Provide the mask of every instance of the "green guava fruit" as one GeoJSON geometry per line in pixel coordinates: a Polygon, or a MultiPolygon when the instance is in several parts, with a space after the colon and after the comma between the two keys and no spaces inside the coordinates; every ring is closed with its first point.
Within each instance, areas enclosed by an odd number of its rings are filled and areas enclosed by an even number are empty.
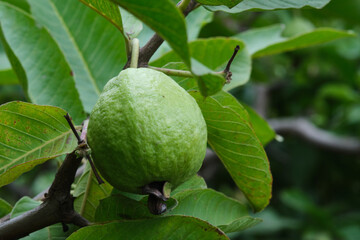
{"type": "Polygon", "coordinates": [[[112,185],[119,190],[144,195],[143,188],[153,183],[166,182],[175,187],[187,180],[199,170],[205,155],[207,139],[207,128],[201,112],[195,100],[182,88],[168,76],[160,72],[146,68],[128,68],[107,83],[90,115],[87,138],[95,164],[103,177],[112,185]]]}

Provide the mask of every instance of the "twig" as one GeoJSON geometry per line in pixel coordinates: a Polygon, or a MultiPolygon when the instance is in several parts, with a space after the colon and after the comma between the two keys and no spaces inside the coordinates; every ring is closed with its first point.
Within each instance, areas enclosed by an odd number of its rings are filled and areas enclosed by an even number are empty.
{"type": "Polygon", "coordinates": [[[192,78],[195,77],[190,71],[180,70],[173,69],[161,68],[149,66],[147,67],[164,73],[167,75],[171,76],[186,77],[192,78]]]}
{"type": "MultiPolygon", "coordinates": [[[[152,37],[140,50],[138,62],[138,67],[147,67],[150,60],[150,59],[161,45],[164,41],[159,35],[155,33],[152,37]]],[[[197,8],[199,5],[195,0],[191,0],[185,9],[185,10],[182,11],[185,17],[193,10],[197,8]]],[[[131,62],[131,58],[130,60],[129,58],[124,68],[125,69],[129,67],[131,62]]],[[[177,5],[181,6],[181,2],[177,5]]]]}
{"type": "Polygon", "coordinates": [[[84,144],[84,138],[80,138],[72,123],[68,113],[65,117],[78,140],[79,144],[77,148],[72,152],[68,154],[57,172],[54,180],[47,193],[42,204],[38,207],[23,214],[0,224],[0,240],[6,240],[17,239],[28,235],[33,232],[56,223],[62,223],[64,224],[71,223],[81,227],[91,224],[87,220],[77,213],[74,209],[73,203],[74,199],[70,192],[72,183],[74,182],[76,172],[82,160],[82,156],[78,156],[77,151],[86,151],[87,144],[84,144]]]}
{"type": "Polygon", "coordinates": [[[8,240],[17,239],[28,235],[33,232],[56,223],[72,223],[81,227],[89,225],[89,222],[74,211],[73,204],[74,199],[70,194],[71,184],[73,183],[76,171],[80,163],[82,158],[77,156],[74,151],[67,155],[63,163],[59,169],[46,197],[44,201],[40,206],[21,215],[5,222],[0,225],[0,240],[8,240]]]}
{"type": "Polygon", "coordinates": [[[237,54],[240,48],[240,47],[241,46],[237,45],[234,50],[234,51],[225,68],[223,72],[224,74],[225,72],[225,75],[226,83],[230,83],[232,78],[232,72],[230,70],[231,65],[237,54]]]}
{"type": "Polygon", "coordinates": [[[308,120],[304,118],[285,118],[283,119],[271,119],[267,120],[268,122],[278,134],[290,134],[298,136],[311,143],[322,148],[327,149],[331,151],[335,151],[352,154],[360,154],[360,142],[358,139],[349,137],[338,136],[327,131],[319,128],[315,126],[308,120]]]}

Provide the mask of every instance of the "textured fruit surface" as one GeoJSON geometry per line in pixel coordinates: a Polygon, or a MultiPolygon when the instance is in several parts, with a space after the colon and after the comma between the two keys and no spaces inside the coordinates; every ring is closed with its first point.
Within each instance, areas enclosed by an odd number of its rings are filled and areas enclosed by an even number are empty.
{"type": "Polygon", "coordinates": [[[148,68],[130,68],[123,71],[116,77],[110,80],[106,85],[90,116],[87,139],[92,150],[92,154],[96,166],[107,181],[115,187],[123,191],[140,193],[143,186],[152,182],[166,181],[176,186],[185,181],[196,173],[201,166],[206,150],[207,134],[206,125],[201,112],[195,100],[183,89],[169,77],[162,73],[148,68]]]}

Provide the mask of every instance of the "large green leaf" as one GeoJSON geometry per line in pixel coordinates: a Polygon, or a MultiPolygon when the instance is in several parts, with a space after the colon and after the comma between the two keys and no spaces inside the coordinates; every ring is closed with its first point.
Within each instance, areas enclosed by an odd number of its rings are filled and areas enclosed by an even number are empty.
{"type": "Polygon", "coordinates": [[[113,188],[110,184],[106,182],[102,184],[99,184],[88,162],[84,171],[84,172],[78,181],[74,190],[73,196],[76,197],[74,204],[74,209],[78,212],[88,220],[94,222],[96,209],[100,202],[100,200],[105,198],[110,195],[113,188]]]}
{"type": "MultiPolygon", "coordinates": [[[[100,204],[96,210],[96,221],[99,222],[115,220],[132,219],[137,219],[152,218],[156,216],[152,214],[148,211],[147,203],[147,197],[143,195],[137,195],[129,193],[121,192],[114,189],[111,196],[101,200],[100,204]]],[[[191,189],[206,189],[206,184],[203,178],[195,174],[193,177],[176,188],[171,194],[172,195],[191,189]]],[[[171,198],[166,202],[168,211],[173,208],[177,205],[177,201],[171,198]]]]}
{"type": "Polygon", "coordinates": [[[57,107],[47,106],[40,106],[28,103],[18,102],[11,102],[0,106],[0,187],[11,182],[23,173],[28,171],[37,165],[57,156],[73,151],[77,144],[76,140],[64,116],[67,112],[57,107]]]}
{"type": "Polygon", "coordinates": [[[71,70],[58,46],[47,31],[36,23],[32,17],[20,9],[6,3],[0,2],[0,22],[2,31],[0,35],[4,47],[15,72],[30,100],[37,104],[45,104],[58,106],[68,111],[71,115],[76,123],[81,123],[85,115],[74,81],[71,70]]]}
{"type": "Polygon", "coordinates": [[[266,154],[251,125],[246,111],[234,97],[225,92],[221,92],[216,95],[204,99],[198,92],[190,92],[192,96],[196,99],[201,109],[207,125],[208,135],[208,143],[217,154],[237,185],[243,192],[256,211],[260,211],[267,206],[271,197],[272,177],[270,172],[269,163],[266,154]]]}
{"type": "Polygon", "coordinates": [[[187,239],[195,239],[210,240],[219,239],[217,240],[225,239],[229,239],[222,231],[206,222],[192,217],[182,216],[171,216],[167,217],[156,218],[145,220],[136,220],[132,221],[114,222],[102,225],[96,225],[83,228],[72,234],[67,240],[81,240],[85,239],[90,240],[97,240],[100,238],[110,240],[124,238],[135,240],[142,240],[145,238],[149,240],[162,239],[170,240],[187,239]]]}
{"type": "MultiPolygon", "coordinates": [[[[212,21],[214,13],[209,11],[202,7],[199,7],[194,10],[190,12],[186,19],[187,33],[188,37],[188,41],[192,41],[197,39],[202,27],[208,23],[212,21]]],[[[143,46],[150,40],[154,33],[150,28],[145,25],[138,37],[140,41],[140,45],[143,46]]],[[[165,41],[150,59],[154,60],[160,57],[164,54],[171,50],[169,44],[165,41]]]]}
{"type": "Polygon", "coordinates": [[[197,0],[197,2],[204,5],[215,6],[228,6],[226,7],[231,8],[235,6],[243,0],[197,0]]]}
{"type": "Polygon", "coordinates": [[[344,31],[328,28],[320,28],[288,38],[282,37],[283,31],[283,26],[279,25],[275,25],[271,26],[257,29],[253,29],[239,34],[233,37],[243,40],[252,55],[253,58],[261,57],[265,56],[308,47],[346,37],[351,37],[355,34],[349,31],[344,31]]]}
{"type": "Polygon", "coordinates": [[[80,1],[100,14],[104,17],[109,21],[122,32],[123,32],[122,16],[121,15],[120,10],[116,4],[110,1],[106,0],[78,0],[80,1]]]}
{"type": "Polygon", "coordinates": [[[70,0],[29,0],[32,13],[36,20],[46,27],[56,41],[66,58],[71,68],[80,97],[86,112],[90,112],[95,104],[104,86],[112,77],[117,76],[122,69],[127,60],[125,44],[122,34],[109,22],[94,11],[78,1],[70,0]]]}
{"type": "Polygon", "coordinates": [[[181,58],[187,66],[190,66],[190,58],[189,49],[187,43],[187,36],[186,27],[183,15],[177,7],[169,0],[139,0],[135,1],[131,0],[111,0],[119,5],[131,13],[150,27],[156,32],[165,40],[166,40],[173,49],[181,58]]]}
{"type": "MultiPolygon", "coordinates": [[[[231,66],[231,72],[233,73],[231,83],[224,86],[225,91],[244,84],[249,80],[251,71],[251,58],[247,51],[243,42],[233,38],[216,37],[218,38],[199,39],[189,43],[191,54],[194,59],[206,67],[214,72],[219,72],[224,70],[226,65],[233,53],[236,46],[239,45],[240,49],[231,66]]],[[[153,66],[162,67],[170,62],[180,62],[180,60],[173,52],[169,52],[158,59],[149,64],[153,66]]],[[[203,79],[201,74],[197,73],[198,69],[195,68],[198,66],[193,66],[193,70],[199,77],[198,83],[209,84],[215,84],[211,79],[203,79]]],[[[209,89],[210,92],[217,92],[219,89],[217,91],[209,89]]]]}
{"type": "Polygon", "coordinates": [[[30,11],[30,7],[28,3],[26,2],[28,1],[20,0],[0,0],[0,1],[5,2],[6,2],[23,10],[24,11],[29,13],[30,11]]]}
{"type": "Polygon", "coordinates": [[[286,0],[244,0],[234,7],[230,9],[225,6],[208,6],[207,8],[213,11],[223,11],[231,13],[239,13],[244,11],[255,10],[257,11],[262,10],[289,9],[287,8],[302,8],[307,6],[315,8],[321,8],[331,1],[329,0],[296,0],[292,1],[286,0]]]}
{"type": "MultiPolygon", "coordinates": [[[[60,240],[64,240],[73,232],[71,231],[64,232],[63,229],[62,224],[58,223],[39,230],[32,233],[28,236],[20,239],[25,240],[54,240],[52,239],[60,240]]],[[[38,201],[36,201],[28,197],[23,197],[17,202],[12,210],[11,214],[11,218],[14,218],[25,213],[26,212],[31,210],[37,207],[42,203],[38,201]]]]}
{"type": "Polygon", "coordinates": [[[241,39],[245,44],[248,50],[251,55],[255,54],[258,51],[276,43],[278,43],[287,40],[281,35],[285,28],[285,25],[281,24],[277,24],[275,25],[271,25],[266,27],[256,28],[251,29],[233,36],[235,38],[241,39]]]}
{"type": "Polygon", "coordinates": [[[226,232],[234,232],[243,230],[260,222],[262,220],[248,216],[248,212],[246,206],[239,202],[211,189],[199,189],[184,191],[173,196],[178,202],[178,206],[177,206],[167,214],[171,215],[181,215],[192,216],[204,220],[226,232]]]}

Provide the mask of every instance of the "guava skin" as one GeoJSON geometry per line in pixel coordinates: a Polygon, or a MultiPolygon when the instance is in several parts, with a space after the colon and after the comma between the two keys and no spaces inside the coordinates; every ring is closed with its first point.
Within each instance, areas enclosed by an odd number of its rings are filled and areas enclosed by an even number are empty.
{"type": "Polygon", "coordinates": [[[200,109],[194,99],[172,79],[163,73],[147,68],[128,68],[107,83],[91,113],[88,127],[87,140],[92,152],[94,163],[104,178],[113,186],[123,191],[142,194],[142,187],[153,182],[168,182],[175,187],[187,180],[199,170],[205,155],[207,139],[207,128],[200,109]]]}

